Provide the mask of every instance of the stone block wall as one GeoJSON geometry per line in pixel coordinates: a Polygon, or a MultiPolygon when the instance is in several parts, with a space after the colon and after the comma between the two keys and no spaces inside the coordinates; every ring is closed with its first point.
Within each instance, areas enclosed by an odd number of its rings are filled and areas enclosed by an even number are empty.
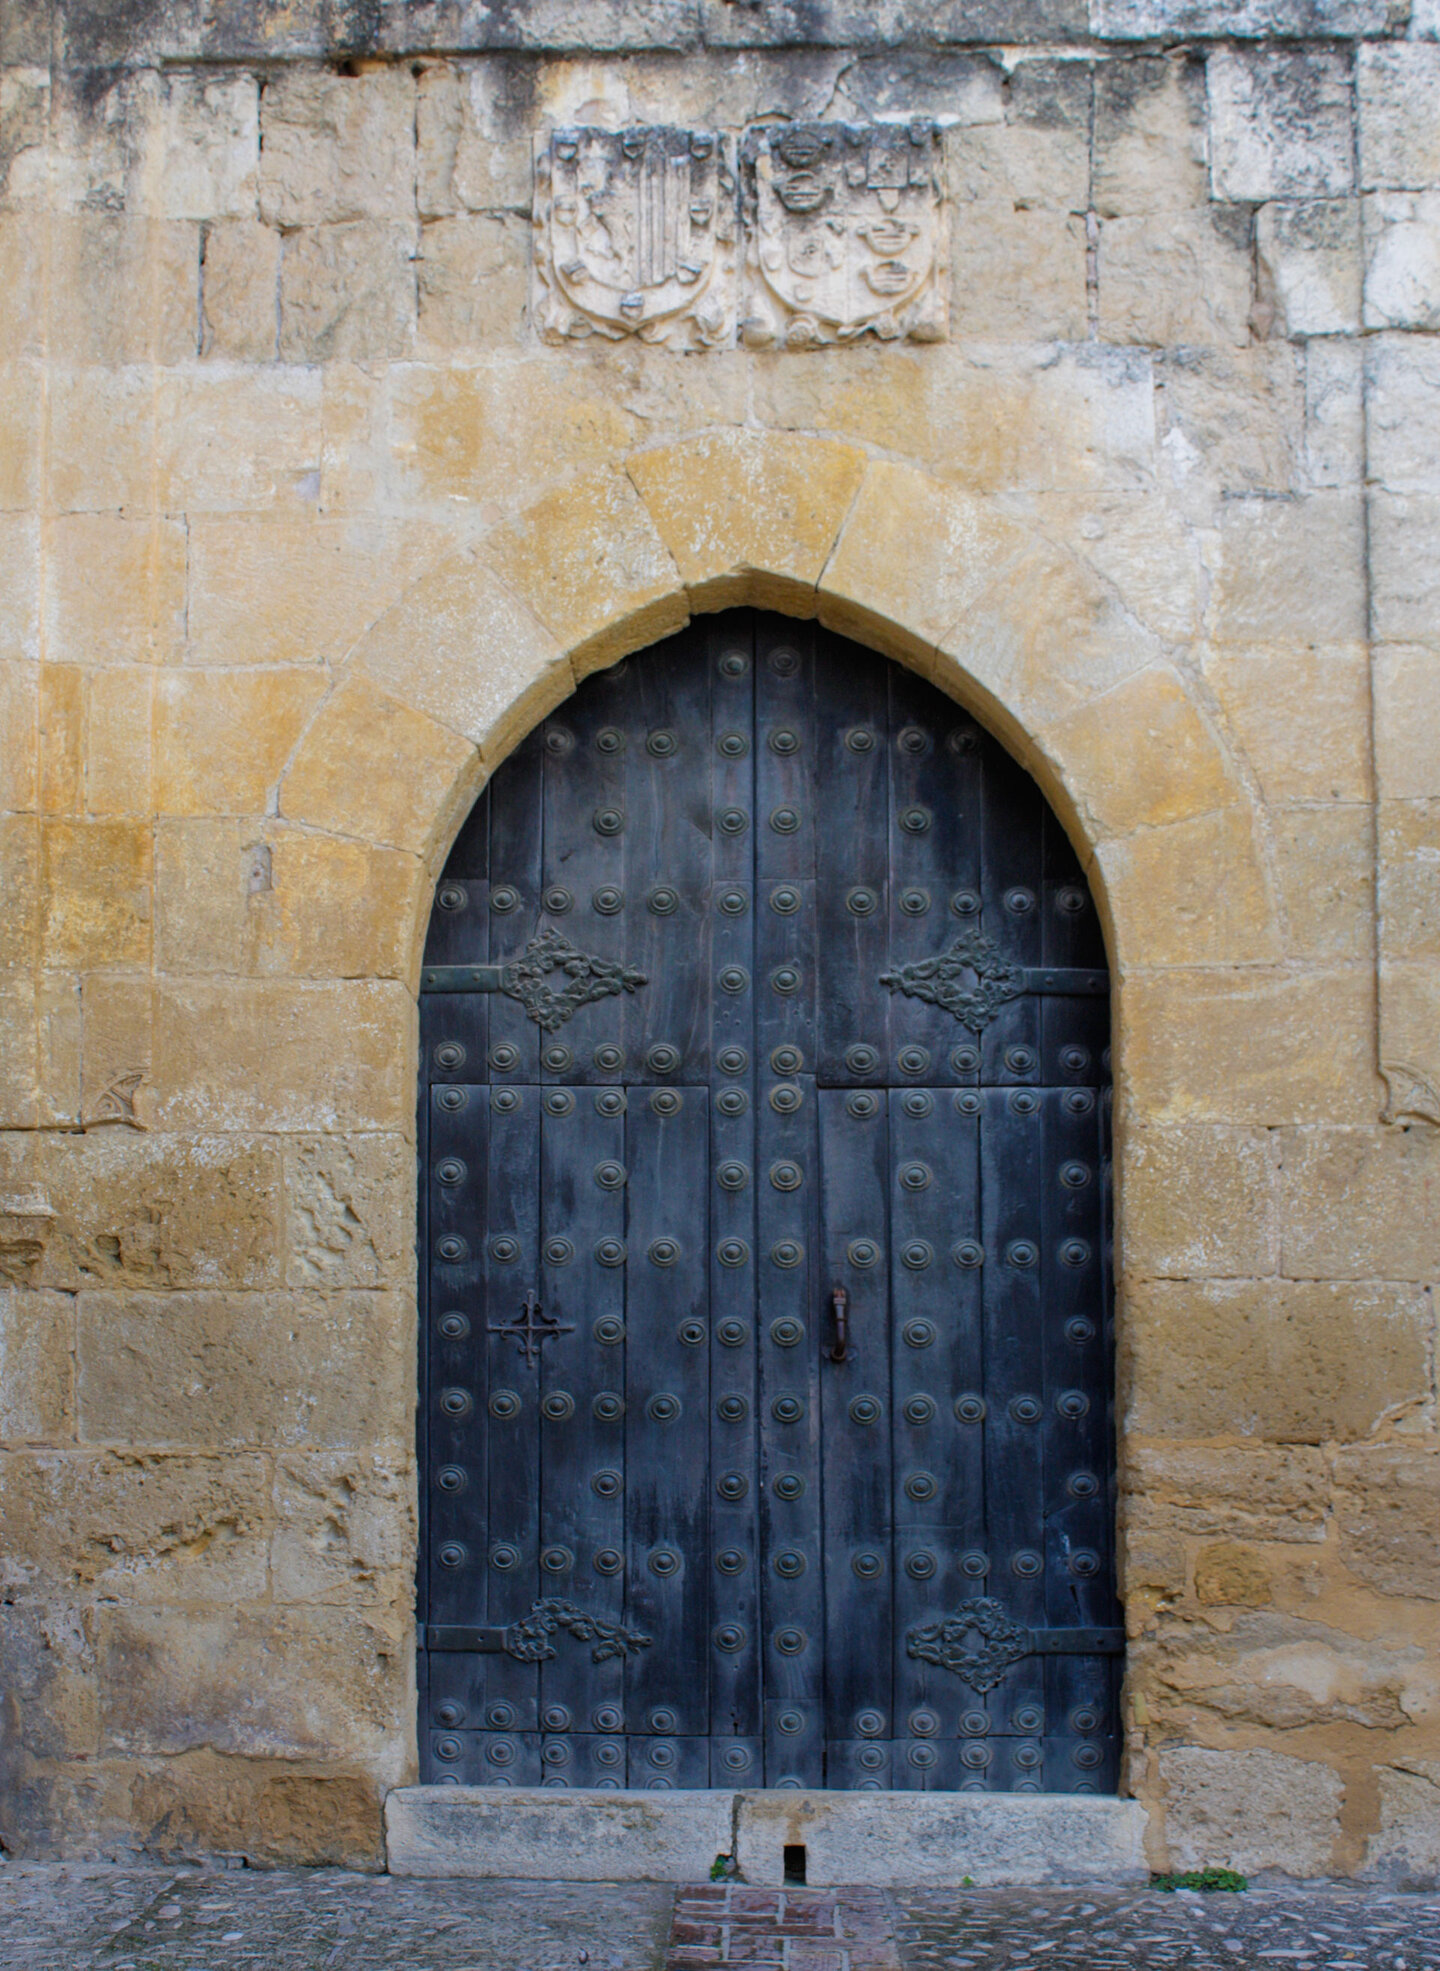
{"type": "Polygon", "coordinates": [[[1042,780],[1091,867],[1117,974],[1123,1590],[1131,1633],[1127,1785],[1149,1808],[1151,1860],[1431,1882],[1440,1868],[1440,1449],[1433,1395],[1440,1245],[1440,16],[1431,0],[794,0],[296,0],[0,0],[0,1272],[0,1840],[16,1854],[204,1851],[379,1865],[382,1794],[413,1774],[414,983],[435,871],[485,774],[578,677],[709,609],[744,600],[814,615],[912,663],[980,712],[1042,780]],[[634,337],[543,347],[529,325],[532,141],[560,123],[705,126],[920,116],[941,124],[948,191],[949,341],[681,355],[634,337]]]}

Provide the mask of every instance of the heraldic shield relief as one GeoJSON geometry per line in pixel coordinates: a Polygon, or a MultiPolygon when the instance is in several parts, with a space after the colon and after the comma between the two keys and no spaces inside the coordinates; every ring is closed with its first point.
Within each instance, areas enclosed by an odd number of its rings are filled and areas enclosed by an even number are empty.
{"type": "Polygon", "coordinates": [[[736,183],[730,141],[718,134],[662,126],[615,131],[588,127],[558,129],[537,146],[535,213],[535,322],[542,339],[555,344],[596,335],[615,340],[631,336],[679,349],[712,347],[733,341],[735,319],[736,183]]]}
{"type": "Polygon", "coordinates": [[[944,232],[941,221],[941,156],[937,128],[926,119],[900,125],[800,123],[749,130],[745,137],[746,292],[740,337],[748,347],[798,347],[852,341],[870,332],[882,339],[943,340],[947,329],[944,232]]]}

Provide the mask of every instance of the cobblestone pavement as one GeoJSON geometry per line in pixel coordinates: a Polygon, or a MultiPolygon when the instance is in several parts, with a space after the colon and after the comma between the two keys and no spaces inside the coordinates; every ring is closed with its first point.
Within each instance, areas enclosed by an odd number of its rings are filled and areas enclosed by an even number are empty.
{"type": "Polygon", "coordinates": [[[1320,1889],[1266,1890],[1204,1896],[1153,1892],[756,1890],[738,1884],[682,1888],[413,1880],[326,1872],[0,1863],[0,1966],[5,1971],[234,1971],[263,1964],[270,1971],[587,1971],[707,1971],[742,1964],[750,1971],[1116,1971],[1153,1966],[1175,1971],[1440,1971],[1440,1896],[1379,1895],[1320,1889]]]}

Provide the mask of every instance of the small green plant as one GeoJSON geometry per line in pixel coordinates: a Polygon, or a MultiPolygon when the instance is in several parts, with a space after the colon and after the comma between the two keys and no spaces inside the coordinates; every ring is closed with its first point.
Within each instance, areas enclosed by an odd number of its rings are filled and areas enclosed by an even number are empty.
{"type": "Polygon", "coordinates": [[[726,1879],[730,1871],[731,1857],[718,1853],[710,1867],[709,1875],[712,1882],[718,1882],[726,1879]]]}
{"type": "Polygon", "coordinates": [[[975,1886],[973,1878],[967,1874],[963,1877],[961,1886],[968,1889],[975,1886]]]}
{"type": "Polygon", "coordinates": [[[1152,1887],[1168,1893],[1182,1889],[1204,1892],[1241,1892],[1248,1889],[1248,1877],[1226,1868],[1208,1867],[1203,1869],[1167,1874],[1152,1875],[1152,1887]]]}

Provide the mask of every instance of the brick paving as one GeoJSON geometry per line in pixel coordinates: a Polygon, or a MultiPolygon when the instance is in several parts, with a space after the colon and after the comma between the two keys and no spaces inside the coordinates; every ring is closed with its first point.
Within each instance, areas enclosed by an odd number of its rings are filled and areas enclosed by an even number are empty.
{"type": "Polygon", "coordinates": [[[872,1890],[764,1890],[728,1883],[676,1890],[665,1971],[718,1971],[718,1967],[745,1965],[752,1971],[903,1971],[894,1940],[894,1919],[883,1892],[872,1890]]]}
{"type": "Polygon", "coordinates": [[[0,1860],[0,1971],[400,1971],[714,1971],[733,1964],[749,1971],[1172,1971],[1440,1971],[1440,1896],[1363,1893],[1344,1888],[1266,1887],[1238,1895],[1161,1894],[1155,1891],[759,1889],[736,1883],[684,1887],[413,1880],[325,1871],[268,1871],[202,1866],[27,1864],[0,1860]]]}

